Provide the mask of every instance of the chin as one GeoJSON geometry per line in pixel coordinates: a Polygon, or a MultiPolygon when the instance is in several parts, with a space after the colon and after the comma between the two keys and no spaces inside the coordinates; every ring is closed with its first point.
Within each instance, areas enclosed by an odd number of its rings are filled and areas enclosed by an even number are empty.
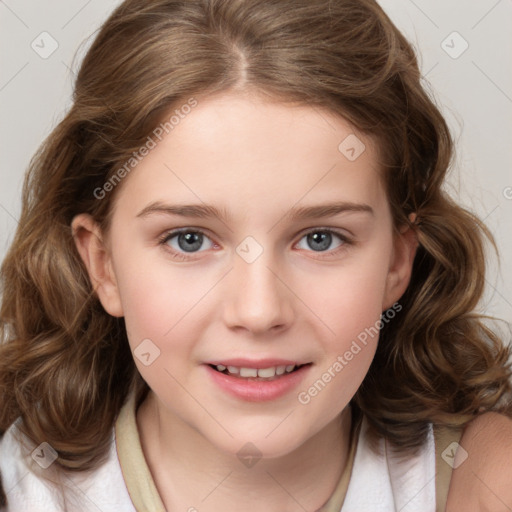
{"type": "Polygon", "coordinates": [[[291,438],[290,433],[285,431],[286,435],[272,434],[268,435],[276,425],[264,432],[254,432],[254,435],[232,432],[233,438],[226,439],[225,436],[219,444],[216,440],[210,440],[215,444],[219,450],[239,458],[242,463],[247,459],[275,459],[286,456],[292,453],[302,445],[305,440],[296,439],[295,436],[291,438]]]}

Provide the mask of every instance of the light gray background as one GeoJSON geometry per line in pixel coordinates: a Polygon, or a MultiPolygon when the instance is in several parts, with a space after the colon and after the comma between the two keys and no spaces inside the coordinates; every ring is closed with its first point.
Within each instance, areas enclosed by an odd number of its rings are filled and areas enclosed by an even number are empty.
{"type": "MultiPolygon", "coordinates": [[[[422,72],[449,122],[457,143],[457,155],[448,186],[452,195],[483,218],[496,236],[501,256],[501,267],[491,257],[485,297],[481,305],[481,311],[512,321],[512,165],[512,32],[509,27],[512,16],[512,0],[380,0],[381,4],[398,26],[419,50],[422,72]]],[[[0,261],[4,256],[15,230],[19,213],[22,178],[31,157],[39,145],[61,118],[70,104],[73,75],[92,35],[114,7],[119,4],[119,0],[0,0],[0,261]],[[51,50],[51,44],[58,44],[58,48],[46,59],[39,54],[51,50]]]]}

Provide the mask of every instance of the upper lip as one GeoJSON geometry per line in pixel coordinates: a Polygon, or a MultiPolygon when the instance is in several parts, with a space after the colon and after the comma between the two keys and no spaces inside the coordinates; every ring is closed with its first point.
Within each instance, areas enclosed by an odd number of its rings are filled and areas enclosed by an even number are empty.
{"type": "Polygon", "coordinates": [[[269,358],[255,360],[240,358],[234,358],[230,359],[221,359],[207,362],[206,364],[217,366],[218,365],[239,367],[240,368],[251,368],[260,369],[278,366],[282,366],[295,365],[299,366],[304,364],[308,364],[308,362],[301,362],[296,360],[269,358]]]}

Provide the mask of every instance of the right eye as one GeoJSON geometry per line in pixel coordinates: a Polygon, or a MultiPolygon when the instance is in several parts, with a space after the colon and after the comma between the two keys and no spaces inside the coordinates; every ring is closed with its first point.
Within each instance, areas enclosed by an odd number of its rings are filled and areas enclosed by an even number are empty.
{"type": "Polygon", "coordinates": [[[211,249],[214,244],[204,232],[200,230],[185,228],[168,232],[160,239],[159,243],[170,248],[172,253],[179,257],[183,257],[186,258],[185,254],[193,254],[199,252],[205,252],[201,248],[206,240],[209,242],[209,246],[205,249],[211,249]]]}

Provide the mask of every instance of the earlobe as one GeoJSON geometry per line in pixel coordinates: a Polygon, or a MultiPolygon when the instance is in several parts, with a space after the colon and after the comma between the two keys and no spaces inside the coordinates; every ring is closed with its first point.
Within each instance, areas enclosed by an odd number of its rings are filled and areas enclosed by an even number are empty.
{"type": "Polygon", "coordinates": [[[120,317],[124,315],[119,293],[110,255],[104,242],[100,228],[91,216],[87,214],[79,214],[73,218],[71,225],[74,241],[81,258],[87,270],[92,286],[104,308],[111,316],[120,317]]]}
{"type": "MultiPolygon", "coordinates": [[[[409,226],[405,226],[395,235],[393,255],[388,273],[386,285],[386,290],[383,305],[383,310],[390,308],[405,292],[410,281],[414,259],[418,245],[417,234],[413,227],[409,226]]],[[[411,224],[415,224],[416,214],[411,214],[410,219],[411,224]]]]}

